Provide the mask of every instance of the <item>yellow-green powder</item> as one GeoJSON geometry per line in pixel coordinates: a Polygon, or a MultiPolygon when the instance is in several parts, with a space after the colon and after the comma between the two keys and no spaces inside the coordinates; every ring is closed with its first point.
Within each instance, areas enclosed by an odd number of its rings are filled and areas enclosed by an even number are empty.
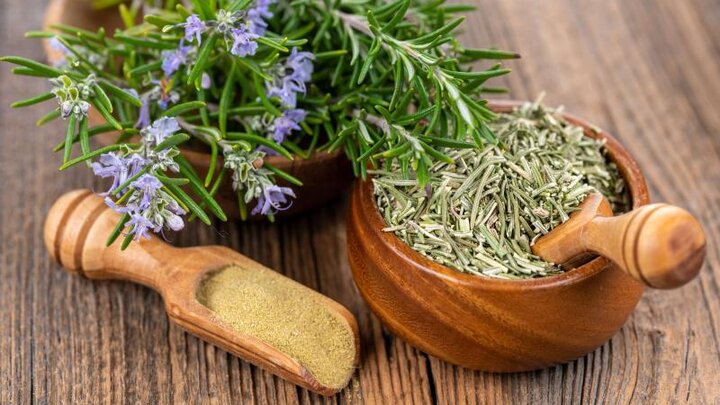
{"type": "Polygon", "coordinates": [[[310,371],[321,384],[332,387],[343,387],[352,372],[355,350],[354,336],[347,322],[340,316],[321,304],[313,291],[270,270],[248,270],[235,266],[216,271],[201,283],[197,296],[198,301],[214,312],[220,321],[228,324],[239,333],[249,335],[267,343],[296,360],[310,371]]]}

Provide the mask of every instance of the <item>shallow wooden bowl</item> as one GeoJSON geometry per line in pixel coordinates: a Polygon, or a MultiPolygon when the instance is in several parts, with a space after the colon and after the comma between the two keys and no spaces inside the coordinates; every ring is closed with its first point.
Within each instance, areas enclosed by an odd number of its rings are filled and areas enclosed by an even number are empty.
{"type": "MultiPolygon", "coordinates": [[[[619,330],[634,309],[642,294],[643,287],[605,258],[597,258],[584,265],[560,275],[540,279],[513,281],[464,274],[431,261],[413,250],[393,234],[381,231],[386,225],[376,206],[371,182],[358,182],[354,187],[348,221],[348,255],[356,285],[372,310],[393,333],[426,352],[454,364],[487,371],[506,372],[533,370],[573,360],[597,348],[619,330]]],[[[616,139],[604,132],[597,133],[583,120],[567,115],[568,120],[585,128],[586,136],[606,140],[609,156],[618,166],[629,187],[633,208],[647,204],[649,199],[645,181],[635,161],[616,139]]],[[[492,104],[493,110],[501,112],[510,110],[519,103],[498,102],[492,104]]]]}
{"type": "MultiPolygon", "coordinates": [[[[282,180],[277,181],[279,185],[293,188],[297,197],[289,209],[277,213],[275,217],[280,218],[293,216],[324,205],[334,199],[345,193],[354,178],[351,166],[342,150],[332,153],[317,152],[305,160],[297,156],[294,161],[281,156],[273,156],[266,158],[267,162],[297,178],[303,183],[302,187],[293,186],[282,180]]],[[[107,32],[111,33],[122,25],[117,11],[113,9],[100,11],[93,9],[89,0],[51,0],[47,8],[44,25],[46,30],[52,31],[50,26],[54,24],[65,24],[93,31],[105,26],[107,32]]],[[[236,194],[233,189],[230,172],[215,197],[228,216],[235,219],[240,218],[236,194]]],[[[204,179],[210,163],[210,155],[196,150],[182,149],[182,153],[204,179]]],[[[47,40],[43,44],[48,61],[53,62],[62,57],[62,53],[51,47],[47,40]]],[[[115,142],[116,135],[111,133],[94,136],[93,140],[104,146],[115,142]]],[[[90,116],[91,122],[102,123],[101,118],[95,114],[90,116]]],[[[248,209],[253,209],[253,202],[248,209]]],[[[218,167],[223,164],[220,160],[218,167]]],[[[259,216],[251,218],[265,218],[259,216]]]]}

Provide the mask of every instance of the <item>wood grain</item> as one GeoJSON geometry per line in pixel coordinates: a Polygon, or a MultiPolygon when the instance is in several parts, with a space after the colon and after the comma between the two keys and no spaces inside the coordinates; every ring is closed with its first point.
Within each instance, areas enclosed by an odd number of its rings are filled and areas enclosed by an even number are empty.
{"type": "MultiPolygon", "coordinates": [[[[348,388],[334,398],[324,399],[287,383],[189,335],[167,321],[160,297],[149,289],[123,282],[92,282],[67,275],[52,264],[43,247],[42,225],[50,204],[66,190],[99,185],[82,166],[62,175],[56,173],[61,158],[48,152],[64,133],[58,124],[37,130],[33,123],[42,109],[10,110],[10,102],[48,90],[47,82],[10,76],[10,66],[0,65],[0,269],[0,404],[49,403],[535,403],[720,403],[720,164],[720,7],[716,0],[658,0],[651,2],[612,0],[478,0],[479,10],[469,16],[464,39],[471,46],[493,45],[519,51],[524,59],[510,64],[515,73],[502,81],[513,89],[513,99],[533,98],[546,89],[548,104],[560,104],[617,135],[643,168],[653,199],[684,207],[699,219],[705,230],[708,244],[706,264],[695,281],[677,291],[647,291],[628,323],[607,344],[577,361],[536,373],[490,374],[464,370],[427,356],[390,335],[369,312],[354,288],[345,256],[345,200],[279,225],[219,223],[210,229],[194,223],[183,233],[171,238],[176,245],[217,244],[228,246],[327,295],[349,308],[358,317],[363,355],[361,367],[348,388]]],[[[21,39],[23,32],[40,27],[45,0],[0,0],[0,53],[42,58],[41,43],[21,39]]]]}

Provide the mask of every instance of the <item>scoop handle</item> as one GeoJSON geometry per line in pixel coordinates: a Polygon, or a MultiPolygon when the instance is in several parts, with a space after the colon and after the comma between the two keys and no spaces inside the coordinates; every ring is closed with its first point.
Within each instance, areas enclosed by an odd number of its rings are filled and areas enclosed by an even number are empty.
{"type": "Polygon", "coordinates": [[[605,198],[596,193],[587,197],[579,209],[569,220],[538,240],[533,247],[533,251],[546,260],[557,263],[565,263],[583,253],[590,252],[598,254],[612,260],[624,271],[640,282],[650,287],[667,289],[678,287],[690,281],[698,274],[705,257],[706,243],[704,232],[698,221],[684,209],[666,204],[654,204],[643,206],[619,216],[613,216],[610,206],[605,198]]]}
{"type": "Polygon", "coordinates": [[[674,288],[683,285],[696,277],[704,261],[706,246],[706,239],[701,225],[690,213],[681,208],[666,204],[653,204],[640,207],[626,214],[615,217],[596,216],[586,228],[583,238],[588,250],[609,258],[638,280],[651,287],[658,288],[674,288]]]}
{"type": "Polygon", "coordinates": [[[89,190],[75,190],[65,194],[57,200],[48,213],[44,229],[44,240],[51,257],[59,263],[69,272],[79,274],[91,279],[109,279],[126,280],[142,284],[157,290],[163,285],[163,280],[167,275],[163,270],[168,258],[177,257],[180,249],[171,246],[154,237],[141,243],[131,243],[125,251],[120,250],[120,239],[110,246],[106,246],[106,241],[120,219],[120,215],[108,208],[103,199],[95,195],[89,190]]]}

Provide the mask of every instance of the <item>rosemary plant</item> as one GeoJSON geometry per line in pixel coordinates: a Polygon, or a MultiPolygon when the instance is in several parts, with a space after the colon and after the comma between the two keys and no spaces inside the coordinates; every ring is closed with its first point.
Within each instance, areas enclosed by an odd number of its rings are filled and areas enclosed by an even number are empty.
{"type": "Polygon", "coordinates": [[[437,162],[453,162],[450,150],[482,148],[495,140],[488,123],[495,118],[480,94],[504,90],[485,86],[487,80],[510,72],[499,64],[474,72],[469,65],[480,59],[500,60],[518,57],[513,53],[489,49],[465,49],[454,36],[464,18],[455,16],[471,7],[445,4],[443,0],[354,1],[350,0],[249,0],[135,1],[95,0],[98,6],[118,5],[126,29],[108,35],[103,28],[93,32],[62,25],[53,27],[55,32],[28,32],[27,37],[49,39],[65,58],[53,67],[17,56],[0,59],[17,65],[13,73],[50,79],[53,90],[12,105],[20,108],[56,99],[58,105],[38,121],[39,126],[61,117],[68,124],[64,139],[55,149],[64,153],[61,170],[86,161],[98,176],[113,178],[112,188],[106,192],[107,203],[124,215],[107,244],[112,244],[126,227],[124,246],[152,231],[183,228],[182,214],[189,213],[209,224],[208,212],[225,221],[225,215],[213,197],[225,176],[232,176],[243,219],[254,202],[252,213],[269,216],[287,207],[295,196],[291,188],[277,186],[278,178],[299,186],[301,182],[263,160],[269,155],[282,155],[289,159],[306,158],[318,151],[344,150],[357,176],[366,177],[368,167],[392,160],[404,178],[416,178],[422,186],[429,179],[429,168],[437,162]],[[209,173],[202,179],[180,153],[178,147],[206,149],[211,158],[209,173]],[[92,150],[90,137],[112,131],[119,133],[116,144],[92,150]],[[214,170],[220,157],[225,162],[221,170],[214,170]]]}
{"type": "Polygon", "coordinates": [[[569,218],[569,214],[576,210],[587,194],[597,190],[605,195],[618,213],[628,210],[629,198],[617,167],[604,156],[604,143],[584,136],[583,128],[567,123],[557,111],[547,110],[537,103],[529,103],[510,114],[503,114],[490,125],[500,140],[499,145],[486,147],[483,151],[455,150],[449,153],[455,163],[436,161],[430,169],[430,179],[425,187],[403,177],[392,166],[372,172],[377,204],[388,225],[385,232],[393,232],[414,249],[435,261],[464,272],[508,279],[534,278],[560,273],[562,267],[546,262],[531,253],[531,246],[535,240],[569,218]]]}

